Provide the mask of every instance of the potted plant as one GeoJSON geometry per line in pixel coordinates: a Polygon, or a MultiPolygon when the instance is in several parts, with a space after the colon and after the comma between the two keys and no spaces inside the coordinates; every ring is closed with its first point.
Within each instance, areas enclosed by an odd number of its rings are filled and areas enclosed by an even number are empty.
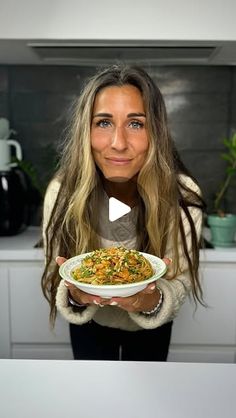
{"type": "Polygon", "coordinates": [[[227,162],[225,178],[223,182],[216,193],[214,203],[214,214],[208,215],[208,224],[210,228],[211,232],[211,238],[212,244],[216,247],[231,247],[236,245],[235,239],[236,229],[236,214],[227,213],[223,206],[223,202],[227,191],[232,180],[236,173],[236,132],[229,138],[224,140],[223,142],[227,150],[220,156],[227,162]]]}

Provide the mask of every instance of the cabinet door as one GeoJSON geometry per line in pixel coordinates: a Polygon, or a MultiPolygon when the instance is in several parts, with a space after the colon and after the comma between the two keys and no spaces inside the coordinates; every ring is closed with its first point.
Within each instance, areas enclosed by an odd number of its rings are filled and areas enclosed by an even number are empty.
{"type": "Polygon", "coordinates": [[[42,293],[41,286],[41,279],[43,268],[42,263],[32,262],[27,262],[27,266],[22,263],[17,263],[9,268],[10,300],[12,343],[69,343],[69,336],[68,323],[61,318],[58,318],[54,329],[50,330],[49,319],[49,306],[42,293]]]}
{"type": "Polygon", "coordinates": [[[207,263],[202,265],[201,270],[205,300],[208,305],[207,309],[199,305],[195,313],[194,310],[194,304],[186,301],[174,322],[171,344],[174,344],[233,345],[236,345],[236,264],[232,263],[207,263]]]}
{"type": "Polygon", "coordinates": [[[7,268],[0,266],[0,358],[10,358],[10,330],[9,321],[10,323],[9,316],[9,298],[8,279],[8,275],[7,268]]]}

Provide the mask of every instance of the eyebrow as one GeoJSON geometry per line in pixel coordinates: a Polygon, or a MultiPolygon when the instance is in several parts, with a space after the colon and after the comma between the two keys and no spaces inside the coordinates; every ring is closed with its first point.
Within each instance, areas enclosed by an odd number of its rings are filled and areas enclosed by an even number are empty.
{"type": "Polygon", "coordinates": [[[98,117],[108,117],[112,118],[112,114],[106,113],[97,113],[93,115],[93,118],[98,117]]]}
{"type": "MultiPolygon", "coordinates": [[[[139,112],[135,112],[137,113],[130,113],[126,116],[129,118],[136,117],[146,117],[145,113],[139,112]]],[[[107,117],[112,118],[113,116],[112,114],[108,113],[97,113],[93,115],[93,118],[98,117],[107,117]]]]}
{"type": "Polygon", "coordinates": [[[146,117],[145,113],[139,112],[137,113],[130,113],[127,115],[129,118],[134,117],[146,117]]]}

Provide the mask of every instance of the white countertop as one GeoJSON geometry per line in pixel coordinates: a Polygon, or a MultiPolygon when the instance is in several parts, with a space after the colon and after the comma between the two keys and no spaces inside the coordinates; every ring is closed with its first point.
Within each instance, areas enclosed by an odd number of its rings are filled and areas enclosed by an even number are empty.
{"type": "Polygon", "coordinates": [[[236,406],[235,388],[236,384],[236,364],[173,363],[92,361],[22,360],[0,360],[0,418],[40,418],[44,417],[57,418],[73,417],[84,418],[195,418],[231,418],[235,416],[236,406]]]}
{"type": "MultiPolygon", "coordinates": [[[[0,261],[6,261],[10,260],[15,261],[19,261],[42,260],[43,262],[44,257],[43,248],[34,248],[35,244],[40,240],[41,236],[41,232],[40,228],[36,227],[30,227],[22,233],[14,236],[8,237],[0,237],[0,261]]],[[[206,249],[200,251],[200,262],[223,262],[236,263],[236,247],[234,248],[228,248],[206,249]]]]}
{"type": "Polygon", "coordinates": [[[17,235],[6,237],[0,237],[0,260],[5,261],[12,260],[18,261],[42,260],[43,262],[44,257],[44,253],[42,248],[34,248],[35,245],[40,241],[41,237],[41,229],[38,227],[29,227],[23,232],[17,235]]]}

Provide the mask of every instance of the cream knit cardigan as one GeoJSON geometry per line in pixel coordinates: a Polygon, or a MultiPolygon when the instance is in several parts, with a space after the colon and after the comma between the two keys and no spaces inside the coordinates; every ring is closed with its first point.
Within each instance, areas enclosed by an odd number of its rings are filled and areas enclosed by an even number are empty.
{"type": "MultiPolygon", "coordinates": [[[[181,271],[186,271],[172,280],[168,279],[168,274],[160,279],[158,279],[158,286],[163,292],[164,298],[162,306],[157,315],[148,317],[140,313],[129,313],[116,306],[108,306],[100,307],[93,304],[76,313],[71,306],[68,306],[68,291],[62,279],[59,285],[56,298],[56,305],[59,312],[65,319],[71,323],[81,325],[93,319],[97,323],[101,325],[125,330],[134,331],[140,329],[152,329],[160,326],[170,321],[175,318],[186,297],[191,290],[191,283],[189,273],[187,267],[187,262],[183,253],[180,256],[181,271]]],[[[56,198],[60,187],[59,181],[53,180],[49,185],[46,193],[44,203],[43,226],[43,235],[45,239],[45,230],[56,198]]],[[[189,209],[195,225],[197,236],[200,237],[202,225],[202,212],[199,208],[190,207],[189,209]]],[[[191,252],[190,227],[183,210],[181,214],[182,218],[189,252],[191,252]]],[[[181,176],[187,186],[200,193],[198,186],[189,177],[181,176]]],[[[165,257],[173,259],[171,244],[167,245],[165,257]]],[[[62,256],[64,254],[55,254],[62,256]]]]}

